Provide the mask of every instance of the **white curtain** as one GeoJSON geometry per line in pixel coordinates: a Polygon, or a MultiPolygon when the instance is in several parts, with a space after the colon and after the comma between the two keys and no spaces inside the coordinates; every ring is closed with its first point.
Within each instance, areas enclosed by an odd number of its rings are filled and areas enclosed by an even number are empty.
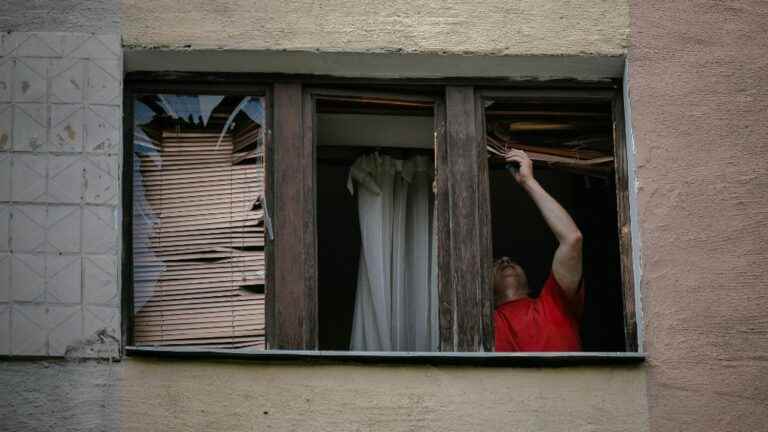
{"type": "Polygon", "coordinates": [[[438,342],[437,288],[436,277],[436,244],[433,227],[432,206],[432,186],[433,170],[431,161],[425,157],[415,157],[404,161],[377,154],[361,156],[352,166],[348,182],[350,193],[357,194],[362,242],[350,349],[384,351],[436,351],[438,342]]]}

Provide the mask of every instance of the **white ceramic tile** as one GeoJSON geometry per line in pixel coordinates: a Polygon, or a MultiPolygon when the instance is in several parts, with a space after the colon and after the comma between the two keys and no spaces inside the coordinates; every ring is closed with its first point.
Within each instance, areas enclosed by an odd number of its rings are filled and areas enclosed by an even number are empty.
{"type": "Polygon", "coordinates": [[[15,60],[8,58],[0,58],[0,102],[7,102],[12,100],[12,76],[14,68],[15,60]]]}
{"type": "Polygon", "coordinates": [[[43,301],[45,290],[45,260],[43,255],[23,254],[16,253],[12,255],[11,264],[11,296],[14,301],[43,301]]]}
{"type": "Polygon", "coordinates": [[[19,252],[31,252],[43,250],[45,243],[45,239],[47,219],[47,210],[46,205],[42,204],[37,205],[32,204],[28,205],[15,205],[10,210],[11,215],[10,230],[10,249],[19,252]]]}
{"type": "Polygon", "coordinates": [[[120,142],[121,130],[120,124],[121,120],[121,111],[119,107],[94,105],[85,110],[85,130],[86,136],[85,151],[95,153],[116,153],[120,150],[119,146],[120,142]]]}
{"type": "Polygon", "coordinates": [[[42,104],[26,103],[14,104],[12,144],[14,150],[19,151],[45,151],[47,131],[47,110],[46,105],[42,104]]]}
{"type": "Polygon", "coordinates": [[[84,259],[84,282],[85,302],[89,304],[117,304],[119,301],[117,286],[117,277],[116,258],[112,256],[86,256],[84,259]]]}
{"type": "Polygon", "coordinates": [[[82,105],[66,105],[56,104],[51,106],[51,126],[48,143],[48,149],[53,152],[82,152],[84,139],[84,130],[83,109],[82,105]]]}
{"type": "Polygon", "coordinates": [[[120,317],[119,308],[115,306],[100,306],[86,305],[84,308],[84,337],[90,337],[103,330],[117,341],[120,339],[120,317]]]}
{"type": "Polygon", "coordinates": [[[11,197],[11,153],[0,152],[0,202],[5,202],[10,201],[11,197]]]}
{"type": "Polygon", "coordinates": [[[0,103],[0,152],[7,151],[11,149],[12,129],[12,117],[13,109],[11,104],[4,104],[0,103]]]}
{"type": "Polygon", "coordinates": [[[106,59],[113,60],[118,57],[117,52],[110,48],[112,41],[102,36],[92,36],[85,41],[75,50],[68,54],[68,57],[77,58],[100,59],[106,59]]]}
{"type": "Polygon", "coordinates": [[[80,223],[81,211],[80,207],[74,206],[50,206],[48,210],[47,233],[48,250],[51,252],[80,252],[80,223]]]}
{"type": "Polygon", "coordinates": [[[46,181],[47,155],[14,154],[12,157],[12,174],[13,179],[12,183],[11,200],[19,202],[43,202],[46,198],[46,181]]]}
{"type": "Polygon", "coordinates": [[[48,194],[49,202],[60,203],[80,203],[82,199],[82,190],[84,179],[83,168],[83,164],[80,156],[58,155],[51,155],[49,160],[48,171],[48,194]]]}
{"type": "Polygon", "coordinates": [[[11,273],[11,255],[6,253],[0,253],[0,302],[7,302],[11,300],[11,281],[10,277],[11,273]]]}
{"type": "Polygon", "coordinates": [[[83,234],[83,252],[88,253],[97,254],[112,253],[116,252],[117,229],[115,208],[107,207],[84,206],[83,215],[83,225],[85,228],[83,234]]]}
{"type": "Polygon", "coordinates": [[[53,305],[48,307],[48,321],[49,325],[48,344],[48,355],[59,356],[65,355],[69,347],[77,345],[83,338],[83,314],[81,306],[67,306],[53,305]]]}
{"type": "Polygon", "coordinates": [[[78,33],[65,33],[61,38],[61,51],[63,57],[71,57],[70,54],[81,47],[86,41],[92,37],[92,34],[78,33]]]}
{"type": "Polygon", "coordinates": [[[12,157],[12,175],[13,179],[12,183],[11,200],[19,202],[43,202],[46,198],[46,183],[47,155],[14,154],[12,157]]]}
{"type": "Polygon", "coordinates": [[[56,53],[56,57],[64,56],[64,52],[65,46],[69,37],[70,33],[62,32],[38,32],[34,34],[44,42],[46,46],[50,47],[56,53]]]}
{"type": "Polygon", "coordinates": [[[103,60],[101,61],[96,60],[89,62],[87,68],[86,99],[89,103],[98,104],[118,104],[120,101],[120,91],[121,93],[119,62],[103,60]]]}
{"type": "Polygon", "coordinates": [[[57,103],[80,103],[84,101],[85,79],[85,71],[86,61],[67,58],[53,61],[49,73],[51,83],[50,96],[50,101],[57,103]]]}
{"type": "Polygon", "coordinates": [[[47,42],[36,33],[31,33],[29,37],[25,41],[20,44],[15,53],[16,56],[23,57],[55,57],[61,54],[51,47],[47,42]]]}
{"type": "Polygon", "coordinates": [[[18,355],[47,355],[47,337],[48,329],[47,306],[38,304],[17,304],[12,307],[12,321],[11,326],[12,330],[11,334],[12,340],[11,353],[18,355]]]}
{"type": "Polygon", "coordinates": [[[113,59],[121,58],[122,54],[121,34],[98,34],[94,36],[101,41],[113,55],[113,59]]]}
{"type": "Polygon", "coordinates": [[[31,34],[26,32],[12,32],[8,33],[4,32],[0,32],[0,56],[16,55],[16,51],[21,44],[31,36],[31,34]]]}
{"type": "Polygon", "coordinates": [[[10,249],[10,206],[2,203],[0,203],[0,252],[7,251],[10,249]]]}
{"type": "Polygon", "coordinates": [[[83,164],[85,173],[85,179],[83,195],[86,203],[103,204],[117,204],[118,191],[117,180],[117,159],[113,156],[90,156],[85,159],[83,164]]]}
{"type": "Polygon", "coordinates": [[[8,355],[12,352],[10,350],[11,326],[11,317],[10,310],[11,308],[9,304],[0,304],[0,355],[8,355]]]}
{"type": "Polygon", "coordinates": [[[15,62],[13,82],[14,82],[14,91],[13,100],[19,102],[36,102],[43,103],[46,101],[48,59],[26,58],[17,58],[15,62]]]}
{"type": "Polygon", "coordinates": [[[82,297],[81,281],[82,267],[80,255],[72,256],[49,255],[46,258],[46,302],[76,303],[80,303],[82,297]]]}

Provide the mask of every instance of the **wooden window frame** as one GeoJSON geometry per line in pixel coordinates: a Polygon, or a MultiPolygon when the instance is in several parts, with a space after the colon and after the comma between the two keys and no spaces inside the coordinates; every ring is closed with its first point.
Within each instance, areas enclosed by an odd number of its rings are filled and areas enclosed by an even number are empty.
{"type": "MultiPolygon", "coordinates": [[[[408,359],[430,359],[521,358],[538,354],[493,352],[493,295],[490,274],[492,256],[488,167],[484,136],[484,102],[489,99],[558,100],[572,101],[599,100],[612,103],[614,144],[626,349],[627,358],[638,362],[645,358],[638,350],[633,260],[629,220],[629,197],[622,86],[614,81],[588,85],[581,83],[518,83],[501,80],[371,80],[262,74],[233,77],[229,74],[199,74],[137,73],[134,79],[126,79],[124,94],[123,221],[122,292],[122,318],[123,346],[135,353],[157,352],[164,350],[132,347],[133,304],[132,221],[133,96],[144,93],[215,94],[265,96],[266,150],[265,194],[273,224],[273,239],[265,242],[267,350],[260,354],[279,357],[279,352],[294,353],[296,358],[324,355],[342,358],[368,357],[366,353],[318,352],[316,184],[315,150],[316,99],[325,97],[377,95],[431,97],[435,104],[438,231],[440,353],[409,354],[408,359]],[[294,350],[307,350],[305,355],[294,350]]],[[[584,358],[616,359],[616,355],[564,353],[552,356],[584,358]]],[[[401,358],[397,352],[385,358],[401,358]]]]}
{"type": "MultiPolygon", "coordinates": [[[[492,101],[543,102],[605,102],[611,105],[612,136],[615,166],[615,176],[617,208],[617,224],[620,254],[620,271],[622,283],[622,295],[625,347],[625,352],[638,352],[638,340],[635,297],[633,253],[630,223],[630,205],[628,177],[628,160],[625,129],[623,88],[619,85],[617,89],[570,89],[566,90],[544,89],[509,89],[487,88],[478,90],[476,102],[477,116],[482,124],[481,137],[485,136],[485,124],[484,119],[486,102],[492,101]]],[[[484,197],[488,197],[490,191],[487,189],[481,192],[484,197]]],[[[488,243],[483,245],[489,249],[492,245],[488,243]]]]}

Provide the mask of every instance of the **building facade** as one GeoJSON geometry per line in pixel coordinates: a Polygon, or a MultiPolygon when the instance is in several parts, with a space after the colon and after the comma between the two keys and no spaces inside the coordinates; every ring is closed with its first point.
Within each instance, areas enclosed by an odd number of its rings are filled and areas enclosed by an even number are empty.
{"type": "Polygon", "coordinates": [[[768,163],[766,104],[768,100],[768,7],[758,0],[727,4],[705,2],[573,1],[323,2],[188,2],[131,0],[127,1],[6,1],[0,8],[0,256],[0,382],[0,429],[5,430],[423,430],[763,430],[768,422],[766,279],[762,270],[768,264],[766,199],[768,163]],[[125,352],[123,199],[130,189],[123,180],[125,117],[123,89],[129,79],[155,72],[295,76],[322,76],[342,79],[485,80],[516,82],[615,82],[623,93],[629,182],[628,196],[639,362],[610,361],[489,365],[482,362],[351,362],[335,359],[223,358],[188,355],[176,359],[125,352]]]}

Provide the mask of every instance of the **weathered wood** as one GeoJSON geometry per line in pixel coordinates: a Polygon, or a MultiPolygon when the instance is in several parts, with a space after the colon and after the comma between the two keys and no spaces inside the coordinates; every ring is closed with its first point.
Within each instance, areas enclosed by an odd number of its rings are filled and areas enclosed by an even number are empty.
{"type": "Polygon", "coordinates": [[[305,303],[304,308],[304,327],[305,349],[318,349],[319,339],[318,269],[317,264],[318,257],[317,250],[316,160],[315,153],[317,136],[316,131],[316,107],[309,92],[304,92],[303,97],[303,107],[302,111],[303,125],[302,169],[304,173],[302,177],[303,207],[303,231],[304,241],[302,245],[303,256],[304,284],[305,303]]]}
{"type": "Polygon", "coordinates": [[[273,254],[273,285],[267,288],[269,307],[268,347],[275,349],[315,349],[317,345],[316,306],[315,244],[314,235],[314,164],[305,139],[302,86],[298,83],[282,83],[274,85],[274,93],[272,159],[271,181],[273,202],[271,209],[274,229],[273,254]]]}
{"type": "Polygon", "coordinates": [[[441,291],[454,297],[441,299],[441,305],[446,304],[445,308],[441,308],[441,320],[450,320],[452,326],[440,328],[447,333],[441,335],[442,351],[480,351],[486,348],[490,335],[483,335],[483,328],[490,328],[483,321],[490,319],[490,312],[485,306],[489,280],[487,276],[487,264],[483,262],[487,257],[489,211],[485,141],[479,133],[474,87],[447,86],[446,91],[446,143],[442,158],[443,165],[437,168],[447,186],[449,225],[448,241],[440,245],[441,250],[450,255],[449,286],[441,291]],[[446,307],[453,301],[453,308],[446,307]],[[480,179],[484,173],[485,183],[480,179]]]}
{"type": "Polygon", "coordinates": [[[437,231],[438,286],[439,306],[439,329],[440,351],[455,351],[455,323],[454,314],[456,303],[456,298],[453,284],[451,280],[451,250],[452,246],[450,234],[451,212],[451,202],[449,194],[450,178],[448,174],[450,169],[449,156],[446,146],[446,115],[445,104],[441,101],[435,114],[435,136],[436,192],[435,202],[437,231]]]}
{"type": "Polygon", "coordinates": [[[615,93],[612,102],[614,157],[617,201],[617,218],[619,234],[620,258],[623,303],[624,307],[624,329],[626,350],[630,352],[637,351],[638,347],[635,305],[635,294],[633,264],[633,257],[630,221],[629,188],[627,158],[627,151],[625,135],[623,96],[620,91],[615,93]]]}
{"type": "Polygon", "coordinates": [[[485,113],[483,100],[475,95],[474,106],[477,136],[478,190],[478,224],[480,255],[482,272],[480,278],[484,283],[481,287],[480,297],[481,305],[481,321],[483,350],[489,352],[494,351],[495,345],[493,315],[495,303],[493,285],[493,279],[491,271],[493,266],[492,231],[492,222],[491,218],[489,164],[487,157],[486,142],[485,113]]]}

